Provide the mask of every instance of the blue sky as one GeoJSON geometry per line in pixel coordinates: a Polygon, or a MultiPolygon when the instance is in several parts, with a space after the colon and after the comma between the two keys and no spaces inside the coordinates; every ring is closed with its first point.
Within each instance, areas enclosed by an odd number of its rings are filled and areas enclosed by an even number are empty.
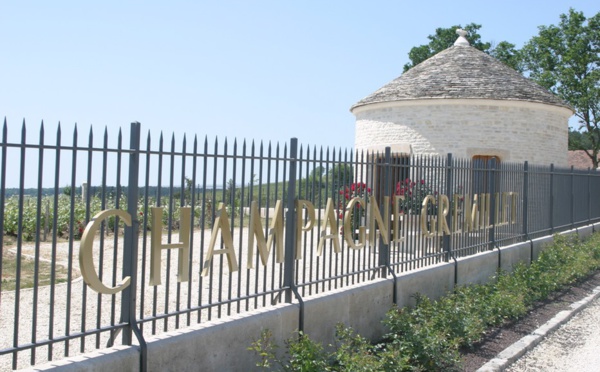
{"type": "Polygon", "coordinates": [[[0,41],[2,57],[0,72],[0,115],[8,120],[10,137],[17,136],[24,118],[33,137],[43,118],[47,132],[54,132],[60,120],[64,133],[70,133],[75,122],[84,133],[92,126],[97,134],[107,127],[110,134],[134,121],[141,121],[143,133],[150,132],[155,139],[161,131],[169,137],[191,136],[283,141],[296,136],[302,144],[352,147],[354,140],[354,117],[349,111],[350,106],[401,74],[411,48],[424,43],[435,28],[474,22],[482,25],[480,32],[484,41],[509,41],[520,47],[537,33],[538,25],[558,24],[560,15],[572,7],[589,17],[599,11],[598,1],[589,0],[415,1],[113,1],[1,1],[0,6],[0,41]]]}

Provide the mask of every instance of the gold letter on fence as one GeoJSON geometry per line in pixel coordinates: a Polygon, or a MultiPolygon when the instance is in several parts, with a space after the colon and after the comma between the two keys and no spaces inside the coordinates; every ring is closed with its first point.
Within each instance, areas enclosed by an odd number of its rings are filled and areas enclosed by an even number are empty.
{"type": "Polygon", "coordinates": [[[99,293],[106,294],[114,294],[120,292],[130,285],[130,277],[125,277],[116,287],[108,287],[103,284],[99,278],[95,269],[93,261],[93,247],[95,234],[100,227],[103,221],[110,216],[117,216],[121,218],[127,226],[132,226],[131,217],[126,211],[113,209],[114,210],[105,210],[97,213],[87,225],[82,235],[80,246],[79,258],[81,273],[84,280],[90,288],[99,293]]]}
{"type": "Polygon", "coordinates": [[[180,216],[179,243],[165,244],[162,243],[162,233],[163,231],[162,218],[163,207],[151,207],[152,218],[151,231],[151,254],[150,277],[149,284],[155,286],[161,284],[161,249],[179,249],[178,262],[178,282],[184,282],[189,280],[189,258],[191,222],[191,207],[180,207],[180,216]]]}
{"type": "Polygon", "coordinates": [[[358,226],[359,242],[355,244],[354,237],[357,231],[354,231],[353,221],[361,221],[360,217],[354,216],[354,213],[358,213],[359,208],[365,208],[366,204],[363,198],[358,197],[354,197],[347,204],[343,219],[343,236],[349,248],[357,250],[364,248],[366,245],[366,227],[362,226],[358,226]]]}
{"type": "Polygon", "coordinates": [[[283,212],[282,201],[278,200],[275,207],[273,220],[272,218],[267,241],[265,238],[260,220],[260,216],[258,210],[258,205],[256,201],[252,201],[250,213],[250,224],[248,234],[248,253],[247,264],[248,268],[253,268],[254,241],[256,236],[257,246],[263,266],[267,265],[270,252],[273,242],[275,238],[276,263],[280,263],[284,261],[284,237],[283,212]]]}
{"type": "Polygon", "coordinates": [[[381,236],[383,240],[384,244],[389,244],[389,196],[385,196],[383,201],[384,205],[384,214],[386,217],[385,222],[382,217],[376,200],[374,196],[369,196],[370,204],[370,228],[369,237],[372,245],[374,246],[375,244],[376,233],[375,224],[377,221],[377,227],[379,228],[381,236]]]}
{"type": "Polygon", "coordinates": [[[340,253],[340,244],[338,232],[338,227],[336,218],[334,213],[333,202],[332,198],[328,198],[326,206],[325,215],[321,225],[320,237],[317,249],[317,254],[320,256],[322,253],[326,240],[331,239],[333,243],[335,253],[340,253]],[[330,234],[327,234],[327,228],[328,224],[330,229],[330,234]]]}
{"type": "MultiPolygon", "coordinates": [[[[435,232],[429,230],[427,226],[428,204],[430,201],[432,205],[436,205],[436,198],[432,195],[427,195],[422,202],[422,206],[420,219],[420,223],[422,234],[427,237],[431,237],[435,236],[435,232]]],[[[432,223],[432,230],[436,230],[434,225],[436,224],[432,223]]]]}
{"type": "Polygon", "coordinates": [[[217,217],[214,222],[208,249],[203,267],[202,276],[208,276],[210,269],[210,265],[214,254],[226,254],[230,272],[238,271],[238,266],[234,248],[228,216],[225,205],[221,202],[218,207],[217,213],[217,217]],[[213,250],[216,243],[219,230],[221,230],[221,235],[225,249],[213,250]]]}
{"type": "Polygon", "coordinates": [[[315,219],[316,218],[315,209],[314,205],[308,200],[296,200],[296,219],[297,223],[296,230],[296,260],[303,259],[301,246],[302,238],[302,232],[310,231],[313,228],[315,219]],[[303,210],[306,209],[307,221],[306,225],[302,225],[303,219],[303,210]]]}
{"type": "Polygon", "coordinates": [[[392,241],[400,243],[406,239],[402,235],[400,228],[400,222],[402,218],[404,218],[402,211],[401,213],[400,204],[401,200],[405,200],[405,196],[394,196],[393,215],[393,234],[392,241]]]}
{"type": "Polygon", "coordinates": [[[445,234],[450,235],[451,232],[447,223],[447,219],[446,218],[450,210],[450,205],[448,197],[442,194],[439,196],[438,209],[438,213],[437,226],[438,230],[437,232],[438,236],[442,236],[445,234]]]}

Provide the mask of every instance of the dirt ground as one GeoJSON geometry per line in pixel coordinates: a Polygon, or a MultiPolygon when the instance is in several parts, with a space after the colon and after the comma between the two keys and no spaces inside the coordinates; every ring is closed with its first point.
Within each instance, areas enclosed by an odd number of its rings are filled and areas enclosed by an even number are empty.
{"type": "Polygon", "coordinates": [[[600,285],[600,271],[585,279],[566,288],[545,301],[537,303],[531,311],[524,317],[518,320],[510,322],[502,326],[491,330],[487,332],[483,341],[478,344],[472,349],[462,351],[463,371],[475,371],[506,348],[523,337],[529,334],[555,316],[558,312],[568,309],[569,305],[589,295],[593,289],[600,285]]]}

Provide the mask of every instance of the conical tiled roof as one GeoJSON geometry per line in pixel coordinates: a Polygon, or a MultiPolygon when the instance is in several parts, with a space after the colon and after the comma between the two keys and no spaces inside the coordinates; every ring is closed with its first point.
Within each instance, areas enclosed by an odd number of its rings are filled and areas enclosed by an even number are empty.
{"type": "Polygon", "coordinates": [[[425,99],[481,99],[510,100],[536,102],[563,107],[571,109],[569,105],[556,96],[532,81],[524,77],[513,69],[485,53],[469,45],[465,38],[459,38],[456,43],[451,47],[424,61],[370,95],[353,105],[351,111],[358,107],[380,102],[420,100],[425,99]]]}

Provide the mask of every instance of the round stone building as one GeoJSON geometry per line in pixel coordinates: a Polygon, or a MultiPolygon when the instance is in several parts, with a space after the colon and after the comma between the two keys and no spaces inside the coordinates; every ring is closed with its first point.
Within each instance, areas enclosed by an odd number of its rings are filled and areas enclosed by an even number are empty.
{"type": "Polygon", "coordinates": [[[459,37],[453,46],[424,61],[352,106],[351,111],[356,117],[355,150],[380,150],[389,145],[393,152],[409,154],[444,155],[451,152],[455,158],[494,158],[502,162],[521,162],[528,161],[533,164],[567,166],[568,122],[573,113],[569,105],[553,94],[487,54],[471,46],[465,37],[465,32],[458,29],[459,37]]]}

